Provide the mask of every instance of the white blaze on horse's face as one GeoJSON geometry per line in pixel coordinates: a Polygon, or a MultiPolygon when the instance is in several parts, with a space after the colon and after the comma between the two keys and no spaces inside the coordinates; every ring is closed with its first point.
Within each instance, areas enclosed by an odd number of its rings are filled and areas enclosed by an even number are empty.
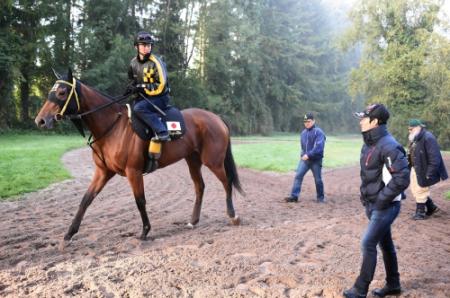
{"type": "Polygon", "coordinates": [[[63,101],[64,101],[67,99],[68,91],[67,87],[61,84],[57,83],[55,83],[55,84],[50,91],[49,96],[51,96],[51,93],[54,92],[57,99],[63,101]]]}
{"type": "Polygon", "coordinates": [[[57,88],[59,87],[59,83],[55,83],[52,88],[51,87],[50,94],[52,92],[56,92],[57,88]]]}
{"type": "Polygon", "coordinates": [[[55,83],[49,92],[48,97],[35,119],[35,122],[38,127],[50,129],[53,128],[54,121],[54,117],[60,112],[61,108],[55,103],[48,100],[48,98],[53,97],[63,102],[67,99],[68,93],[67,87],[59,83],[55,83]]]}

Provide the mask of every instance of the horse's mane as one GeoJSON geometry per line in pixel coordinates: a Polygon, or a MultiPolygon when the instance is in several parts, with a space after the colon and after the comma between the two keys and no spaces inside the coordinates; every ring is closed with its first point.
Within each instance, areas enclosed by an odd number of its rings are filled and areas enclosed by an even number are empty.
{"type": "Polygon", "coordinates": [[[116,98],[108,94],[103,91],[99,90],[96,88],[89,85],[85,82],[79,79],[76,80],[78,81],[86,86],[100,94],[108,99],[112,101],[114,101],[116,98]]]}

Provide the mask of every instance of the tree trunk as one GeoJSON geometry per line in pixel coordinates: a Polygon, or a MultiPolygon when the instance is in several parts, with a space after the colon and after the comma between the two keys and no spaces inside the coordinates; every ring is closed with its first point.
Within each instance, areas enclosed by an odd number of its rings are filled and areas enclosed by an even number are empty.
{"type": "Polygon", "coordinates": [[[28,122],[29,118],[29,95],[30,91],[29,80],[29,76],[28,74],[26,71],[22,72],[23,78],[23,79],[20,84],[20,120],[24,123],[28,122]]]}

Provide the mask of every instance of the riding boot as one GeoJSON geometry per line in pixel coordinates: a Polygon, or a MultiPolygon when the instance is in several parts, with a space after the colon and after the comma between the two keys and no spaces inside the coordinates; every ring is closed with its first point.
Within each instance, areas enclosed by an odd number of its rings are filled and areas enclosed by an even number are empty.
{"type": "Polygon", "coordinates": [[[353,287],[349,289],[343,291],[343,296],[346,298],[364,298],[368,295],[365,293],[359,292],[359,290],[355,287],[353,287]]]}
{"type": "Polygon", "coordinates": [[[425,202],[427,210],[426,213],[427,216],[430,216],[436,212],[440,210],[439,209],[434,203],[430,197],[428,197],[426,203],[425,202]]]}
{"type": "Polygon", "coordinates": [[[152,138],[149,145],[148,158],[144,171],[145,173],[149,173],[155,171],[158,167],[158,159],[160,158],[161,154],[161,146],[162,148],[161,141],[157,138],[152,138]]]}
{"type": "Polygon", "coordinates": [[[158,160],[150,153],[149,152],[149,157],[144,170],[145,173],[150,173],[154,171],[158,168],[158,160]]]}
{"type": "Polygon", "coordinates": [[[413,217],[413,220],[425,220],[426,216],[426,214],[425,210],[426,204],[424,203],[416,203],[416,211],[413,217]]]}
{"type": "Polygon", "coordinates": [[[382,288],[378,288],[373,290],[372,292],[373,296],[379,297],[383,297],[387,296],[396,295],[396,296],[401,294],[402,290],[400,285],[396,286],[391,286],[387,284],[382,288]]]}

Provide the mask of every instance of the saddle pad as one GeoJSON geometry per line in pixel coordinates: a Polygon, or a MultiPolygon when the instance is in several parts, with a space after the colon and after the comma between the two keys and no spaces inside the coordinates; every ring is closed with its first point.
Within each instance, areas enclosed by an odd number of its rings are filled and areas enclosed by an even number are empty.
{"type": "MultiPolygon", "coordinates": [[[[181,112],[177,108],[173,107],[169,107],[168,109],[164,110],[167,116],[161,116],[161,120],[166,126],[172,141],[182,137],[185,134],[186,130],[184,119],[181,112]]],[[[133,107],[127,104],[128,111],[128,115],[132,126],[132,128],[139,137],[144,140],[149,141],[154,135],[153,129],[145,124],[133,111],[133,107]]]]}

